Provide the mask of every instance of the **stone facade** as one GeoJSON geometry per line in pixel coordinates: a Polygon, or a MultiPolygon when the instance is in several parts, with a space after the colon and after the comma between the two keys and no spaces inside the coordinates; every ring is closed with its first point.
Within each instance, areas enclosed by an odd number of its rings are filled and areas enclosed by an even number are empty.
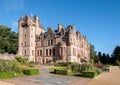
{"type": "Polygon", "coordinates": [[[19,38],[19,45],[18,54],[28,59],[28,61],[33,61],[38,62],[41,64],[42,64],[46,63],[50,61],[55,62],[79,62],[77,63],[89,62],[90,54],[90,46],[88,41],[85,36],[81,35],[81,33],[75,30],[75,29],[74,25],[70,25],[65,28],[62,25],[58,24],[58,29],[56,30],[54,30],[50,27],[49,26],[47,32],[45,32],[45,30],[41,25],[39,20],[37,16],[34,16],[34,20],[31,16],[26,16],[22,18],[21,17],[19,21],[18,20],[19,38]]]}

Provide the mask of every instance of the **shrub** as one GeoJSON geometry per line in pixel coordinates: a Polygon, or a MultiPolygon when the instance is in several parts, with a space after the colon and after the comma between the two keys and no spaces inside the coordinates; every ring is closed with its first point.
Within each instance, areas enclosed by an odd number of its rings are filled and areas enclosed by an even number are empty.
{"type": "Polygon", "coordinates": [[[54,73],[54,68],[49,68],[49,72],[52,73],[54,73]]]}
{"type": "Polygon", "coordinates": [[[110,65],[105,65],[106,67],[110,67],[110,65]]]}
{"type": "Polygon", "coordinates": [[[67,75],[67,69],[61,68],[55,68],[54,71],[55,74],[58,74],[67,75]]]}
{"type": "Polygon", "coordinates": [[[14,77],[14,73],[12,72],[0,72],[0,79],[13,78],[14,77]]]}
{"type": "Polygon", "coordinates": [[[81,71],[80,69],[81,72],[87,70],[89,70],[90,65],[89,64],[85,64],[85,63],[81,65],[81,71]]]}
{"type": "Polygon", "coordinates": [[[96,63],[95,66],[101,69],[105,68],[104,67],[104,65],[100,63],[96,63]]]}
{"type": "Polygon", "coordinates": [[[24,64],[28,63],[27,62],[27,59],[20,56],[16,56],[16,60],[21,63],[24,64]]]}
{"type": "Polygon", "coordinates": [[[97,76],[97,72],[96,71],[86,70],[88,71],[83,71],[81,76],[84,77],[91,78],[95,78],[93,77],[97,76]]]}
{"type": "Polygon", "coordinates": [[[67,75],[72,76],[75,74],[71,71],[73,70],[68,69],[67,71],[67,75]]]}
{"type": "Polygon", "coordinates": [[[77,73],[80,72],[87,70],[89,70],[89,65],[88,64],[84,64],[80,65],[80,64],[75,62],[71,62],[70,64],[69,62],[68,69],[71,69],[74,73],[77,72],[77,73]]]}
{"type": "Polygon", "coordinates": [[[39,74],[39,69],[24,69],[23,72],[24,74],[29,75],[34,75],[39,74]]]}
{"type": "Polygon", "coordinates": [[[21,72],[21,67],[19,63],[15,61],[7,60],[0,60],[0,72],[17,72],[15,73],[21,72]]]}
{"type": "Polygon", "coordinates": [[[70,66],[72,67],[70,67],[73,72],[79,72],[81,67],[80,64],[76,63],[71,63],[70,66]]]}
{"type": "Polygon", "coordinates": [[[65,62],[58,62],[54,64],[54,66],[61,67],[66,67],[67,66],[65,62]]]}
{"type": "Polygon", "coordinates": [[[102,73],[104,71],[101,69],[96,67],[95,70],[97,73],[98,74],[102,73]]]}
{"type": "Polygon", "coordinates": [[[35,65],[35,62],[34,61],[30,61],[29,63],[29,67],[30,65],[31,67],[35,65]]]}

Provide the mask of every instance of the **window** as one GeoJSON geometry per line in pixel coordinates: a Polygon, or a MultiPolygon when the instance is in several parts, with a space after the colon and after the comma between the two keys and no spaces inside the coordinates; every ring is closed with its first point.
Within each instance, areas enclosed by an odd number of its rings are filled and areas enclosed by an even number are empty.
{"type": "Polygon", "coordinates": [[[62,47],[60,47],[61,53],[61,55],[63,55],[63,51],[62,47]]]}
{"type": "Polygon", "coordinates": [[[55,49],[53,49],[53,56],[55,56],[55,49]]]}
{"type": "Polygon", "coordinates": [[[44,35],[44,38],[46,38],[46,35],[44,35]]]}
{"type": "Polygon", "coordinates": [[[48,49],[46,49],[46,56],[48,56],[48,49]]]}
{"type": "Polygon", "coordinates": [[[73,56],[76,56],[76,50],[77,49],[73,48],[73,56]]]}
{"type": "Polygon", "coordinates": [[[40,57],[42,54],[42,50],[40,50],[40,57]]]}
{"type": "Polygon", "coordinates": [[[25,47],[26,45],[26,40],[24,43],[25,47]]]}
{"type": "Polygon", "coordinates": [[[51,40],[51,45],[53,45],[53,40],[51,40]]]}
{"type": "Polygon", "coordinates": [[[24,54],[26,57],[26,50],[24,50],[24,54]]]}
{"type": "Polygon", "coordinates": [[[50,46],[50,40],[48,40],[48,46],[50,46]]]}
{"type": "Polygon", "coordinates": [[[26,33],[25,35],[25,40],[26,38],[26,33]]]}
{"type": "Polygon", "coordinates": [[[49,54],[51,57],[51,49],[49,49],[49,54]]]}
{"type": "Polygon", "coordinates": [[[37,50],[38,56],[40,55],[39,50],[37,50]]]}
{"type": "Polygon", "coordinates": [[[32,50],[32,56],[34,56],[34,50],[32,50]]]}

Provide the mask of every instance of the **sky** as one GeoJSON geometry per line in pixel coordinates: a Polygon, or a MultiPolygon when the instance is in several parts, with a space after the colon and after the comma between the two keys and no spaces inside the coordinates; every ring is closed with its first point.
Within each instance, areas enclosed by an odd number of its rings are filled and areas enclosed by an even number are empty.
{"type": "Polygon", "coordinates": [[[41,25],[47,30],[47,27],[50,26],[54,29],[57,29],[57,24],[61,24],[65,27],[69,25],[74,25],[77,31],[79,31],[84,35],[86,36],[90,44],[94,45],[95,49],[97,52],[102,51],[100,52],[108,54],[107,53],[111,55],[114,49],[117,45],[120,45],[120,0],[0,0],[0,25],[5,25],[13,29],[11,30],[18,33],[18,20],[26,15],[32,16],[36,15],[39,17],[41,25]]]}

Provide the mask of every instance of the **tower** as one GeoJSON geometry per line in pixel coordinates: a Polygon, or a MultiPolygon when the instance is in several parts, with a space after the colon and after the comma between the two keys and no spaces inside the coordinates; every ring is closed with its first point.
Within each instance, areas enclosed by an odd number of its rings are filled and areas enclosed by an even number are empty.
{"type": "Polygon", "coordinates": [[[28,16],[23,17],[25,18],[20,18],[20,20],[18,22],[19,36],[19,45],[18,49],[19,47],[18,51],[18,55],[22,56],[28,59],[28,61],[35,61],[35,49],[36,45],[35,38],[39,31],[40,32],[44,32],[44,29],[40,26],[38,17],[36,15],[33,20],[32,17],[28,16]]]}

